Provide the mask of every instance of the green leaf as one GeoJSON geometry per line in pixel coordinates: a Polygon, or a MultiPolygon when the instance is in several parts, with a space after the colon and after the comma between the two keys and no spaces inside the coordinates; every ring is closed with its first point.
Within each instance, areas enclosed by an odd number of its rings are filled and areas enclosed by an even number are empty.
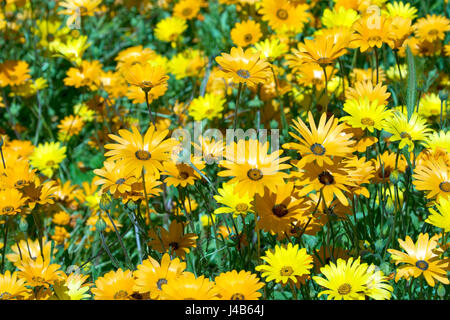
{"type": "Polygon", "coordinates": [[[408,69],[407,97],[406,101],[408,120],[409,120],[413,114],[416,101],[417,89],[416,75],[416,71],[414,57],[412,54],[411,50],[408,45],[406,49],[406,54],[408,69]]]}

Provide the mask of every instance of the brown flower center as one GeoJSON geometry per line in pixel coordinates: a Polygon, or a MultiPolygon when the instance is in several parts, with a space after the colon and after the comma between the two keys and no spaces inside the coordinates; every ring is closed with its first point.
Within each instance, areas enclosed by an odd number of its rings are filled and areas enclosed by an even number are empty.
{"type": "Polygon", "coordinates": [[[320,173],[318,177],[319,181],[323,184],[326,185],[330,185],[334,183],[335,181],[333,175],[327,171],[323,171],[325,172],[320,173]]]}
{"type": "Polygon", "coordinates": [[[189,173],[184,171],[181,171],[179,174],[179,179],[184,180],[185,180],[189,177],[189,173]]]}
{"type": "Polygon", "coordinates": [[[248,209],[248,205],[244,203],[241,203],[237,204],[235,208],[237,210],[235,211],[242,212],[246,212],[248,209]]]}
{"type": "Polygon", "coordinates": [[[350,293],[352,288],[350,284],[346,283],[345,283],[341,285],[340,285],[338,289],[338,293],[341,295],[346,295],[350,293]]]}
{"type": "Polygon", "coordinates": [[[262,179],[263,175],[261,170],[255,168],[251,168],[247,173],[247,175],[251,180],[255,181],[259,181],[258,180],[262,179]]]}
{"type": "Polygon", "coordinates": [[[310,150],[316,155],[323,155],[326,151],[325,146],[324,148],[321,144],[315,143],[310,147],[310,150]]]}
{"type": "Polygon", "coordinates": [[[154,86],[152,82],[150,81],[142,81],[141,84],[142,86],[148,88],[152,88],[154,86]]]}
{"type": "Polygon", "coordinates": [[[362,124],[368,126],[372,126],[376,123],[370,118],[367,117],[363,118],[362,117],[361,122],[362,124]]]}
{"type": "Polygon", "coordinates": [[[239,69],[237,72],[238,75],[242,78],[246,79],[250,78],[250,74],[248,70],[243,69],[239,69]]]}
{"type": "Polygon", "coordinates": [[[244,37],[245,42],[251,42],[253,38],[252,34],[246,34],[244,37]]]}
{"type": "Polygon", "coordinates": [[[26,182],[25,180],[19,180],[13,185],[17,188],[18,188],[24,185],[26,182]]]}
{"type": "Polygon", "coordinates": [[[173,242],[169,243],[169,245],[173,250],[177,250],[179,248],[179,244],[176,242],[173,242]]]}
{"type": "Polygon", "coordinates": [[[190,8],[184,8],[182,11],[182,15],[186,17],[191,15],[192,13],[192,9],[190,8]]]}
{"type": "Polygon", "coordinates": [[[82,15],[86,14],[88,10],[87,9],[87,8],[83,6],[82,5],[79,9],[80,14],[82,15]]]}
{"type": "Polygon", "coordinates": [[[147,151],[143,150],[139,150],[135,152],[136,159],[137,158],[139,160],[145,161],[150,159],[151,158],[151,154],[147,151]]]}
{"type": "Polygon", "coordinates": [[[50,167],[55,165],[55,162],[51,160],[46,162],[46,166],[49,166],[50,167]]]}
{"type": "Polygon", "coordinates": [[[160,290],[162,290],[162,285],[167,284],[168,281],[164,278],[162,278],[158,280],[157,283],[157,288],[160,290]]]}
{"type": "Polygon", "coordinates": [[[283,20],[287,20],[289,15],[287,11],[284,9],[278,9],[276,13],[276,15],[279,19],[283,20]]]}
{"type": "Polygon", "coordinates": [[[450,182],[444,181],[445,182],[441,182],[439,185],[439,187],[442,191],[446,192],[450,192],[450,182]]]}
{"type": "Polygon", "coordinates": [[[381,167],[378,173],[379,178],[389,178],[391,174],[391,169],[389,168],[384,168],[384,174],[381,169],[381,167]]]}
{"type": "Polygon", "coordinates": [[[290,266],[283,266],[280,270],[280,275],[283,276],[289,276],[293,274],[294,272],[293,268],[290,266]]]}
{"type": "Polygon", "coordinates": [[[120,290],[114,294],[114,299],[116,300],[120,300],[125,299],[128,295],[128,293],[127,292],[123,290],[120,290]]]}
{"type": "Polygon", "coordinates": [[[322,57],[318,59],[317,62],[319,65],[323,66],[327,65],[331,65],[333,61],[333,60],[327,57],[322,57]]]}
{"type": "Polygon", "coordinates": [[[287,207],[283,204],[276,204],[272,209],[273,214],[280,218],[288,214],[289,211],[288,211],[287,207]]]}
{"type": "Polygon", "coordinates": [[[230,300],[245,300],[245,296],[243,294],[239,293],[236,293],[232,295],[230,300]]]}
{"type": "Polygon", "coordinates": [[[427,262],[423,260],[418,260],[416,263],[416,267],[423,271],[426,271],[427,270],[429,266],[427,262]]]}
{"type": "Polygon", "coordinates": [[[52,34],[48,34],[46,38],[48,42],[53,42],[55,40],[55,36],[52,34]]]}
{"type": "Polygon", "coordinates": [[[39,283],[45,283],[45,279],[39,276],[33,276],[32,279],[32,281],[39,283]]]}
{"type": "Polygon", "coordinates": [[[431,36],[436,36],[439,32],[439,31],[435,29],[431,29],[433,30],[428,31],[428,34],[431,36]]]}

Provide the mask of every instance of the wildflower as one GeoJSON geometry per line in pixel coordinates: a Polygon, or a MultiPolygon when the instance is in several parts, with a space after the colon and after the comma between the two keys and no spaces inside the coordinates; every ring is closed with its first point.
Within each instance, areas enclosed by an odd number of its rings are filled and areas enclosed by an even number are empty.
{"type": "Polygon", "coordinates": [[[260,282],[256,275],[251,273],[252,272],[241,270],[239,273],[235,270],[233,270],[228,272],[224,272],[215,277],[215,281],[216,287],[219,292],[219,296],[224,300],[257,300],[261,295],[261,293],[257,291],[264,286],[264,283],[260,282]]]}

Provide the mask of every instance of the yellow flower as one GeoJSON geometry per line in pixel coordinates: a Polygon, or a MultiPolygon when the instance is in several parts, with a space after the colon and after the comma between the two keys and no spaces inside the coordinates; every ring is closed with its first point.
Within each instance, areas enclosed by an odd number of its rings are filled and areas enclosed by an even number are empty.
{"type": "Polygon", "coordinates": [[[94,300],[132,300],[133,289],[135,284],[135,280],[133,276],[133,272],[129,270],[124,271],[120,268],[116,271],[111,271],[107,273],[103,276],[98,278],[95,282],[95,287],[90,290],[94,295],[94,300]]]}
{"type": "Polygon", "coordinates": [[[61,266],[57,264],[50,264],[50,260],[43,260],[40,254],[35,260],[30,259],[26,260],[22,260],[16,267],[20,270],[18,273],[19,277],[26,279],[28,285],[34,287],[43,286],[47,288],[55,282],[61,279],[64,275],[63,271],[58,270],[61,266]]]}
{"type": "Polygon", "coordinates": [[[224,205],[215,209],[214,213],[217,214],[228,213],[232,213],[235,218],[239,215],[245,215],[250,212],[253,213],[251,202],[253,198],[246,194],[242,196],[235,192],[235,188],[236,184],[227,183],[223,183],[221,188],[218,189],[218,195],[213,196],[217,203],[224,205]]]}
{"type": "Polygon", "coordinates": [[[241,23],[236,23],[235,27],[231,31],[231,38],[234,44],[240,47],[246,47],[257,42],[262,36],[260,25],[253,20],[248,20],[241,23]]]}
{"type": "Polygon", "coordinates": [[[310,270],[313,266],[312,262],[313,262],[312,256],[307,253],[305,248],[300,249],[297,243],[294,247],[291,242],[286,246],[275,246],[275,250],[270,249],[265,252],[265,256],[260,257],[269,264],[260,265],[255,267],[255,270],[262,272],[262,277],[266,277],[265,281],[268,282],[273,280],[278,283],[286,284],[289,280],[294,283],[297,283],[297,277],[310,274],[310,270]]]}
{"type": "Polygon", "coordinates": [[[97,8],[103,0],[63,0],[65,1],[59,2],[59,6],[65,8],[64,10],[58,12],[58,14],[69,15],[67,22],[68,26],[72,24],[78,17],[83,16],[93,16],[97,8]]]}
{"type": "Polygon", "coordinates": [[[352,99],[345,102],[343,110],[349,114],[349,115],[341,118],[341,121],[344,121],[352,127],[355,128],[367,129],[371,132],[374,132],[374,130],[379,130],[383,129],[386,123],[386,120],[391,114],[390,110],[387,110],[385,105],[377,100],[369,101],[368,96],[363,99],[356,100],[352,99]]]}
{"type": "Polygon", "coordinates": [[[59,165],[66,157],[66,146],[61,146],[59,142],[47,142],[43,144],[40,144],[35,148],[33,153],[30,157],[30,161],[31,165],[39,170],[47,176],[51,177],[55,170],[59,169],[59,165]]]}
{"type": "Polygon", "coordinates": [[[155,36],[160,41],[170,42],[174,43],[187,28],[186,20],[182,19],[178,17],[169,17],[160,21],[156,26],[154,30],[155,36]]]}
{"type": "Polygon", "coordinates": [[[430,240],[428,233],[420,233],[415,244],[409,236],[407,236],[405,241],[398,239],[400,245],[407,253],[392,249],[387,250],[390,254],[396,265],[403,263],[397,270],[395,278],[396,283],[401,278],[409,279],[411,276],[417,278],[423,275],[427,283],[434,288],[436,280],[446,285],[450,284],[447,276],[447,272],[449,265],[449,259],[440,259],[437,252],[438,241],[441,235],[434,235],[430,240]]]}
{"type": "Polygon", "coordinates": [[[192,100],[188,108],[190,116],[194,118],[194,120],[199,121],[206,119],[211,120],[215,118],[219,117],[223,110],[226,100],[219,95],[207,93],[204,96],[198,97],[192,100]]]}
{"type": "Polygon", "coordinates": [[[432,208],[429,209],[430,213],[429,217],[424,221],[439,228],[442,228],[444,232],[449,232],[450,230],[450,201],[449,199],[441,198],[436,204],[437,211],[432,208]]]}
{"type": "Polygon", "coordinates": [[[18,279],[18,272],[11,273],[8,269],[4,274],[0,274],[0,300],[7,300],[22,299],[28,296],[28,289],[25,284],[26,280],[22,278],[18,279]]]}
{"type": "Polygon", "coordinates": [[[250,272],[242,270],[239,273],[235,270],[233,270],[228,272],[224,272],[218,275],[215,279],[216,287],[219,292],[219,296],[224,300],[257,300],[261,295],[259,291],[264,285],[264,283],[260,282],[258,277],[250,272]]]}
{"type": "Polygon", "coordinates": [[[82,57],[87,48],[89,48],[90,44],[91,43],[87,43],[89,37],[85,36],[79,36],[81,37],[68,39],[66,43],[54,42],[50,44],[50,49],[56,57],[61,57],[73,63],[78,66],[82,63],[82,57]]]}
{"type": "Polygon", "coordinates": [[[161,299],[168,300],[215,300],[219,299],[217,290],[214,283],[204,276],[203,275],[197,278],[191,272],[186,272],[181,276],[175,279],[172,279],[167,282],[167,284],[162,285],[161,299]]]}
{"type": "Polygon", "coordinates": [[[333,10],[326,8],[323,13],[322,20],[323,25],[327,28],[340,27],[344,27],[351,28],[355,21],[357,21],[360,17],[357,11],[350,9],[346,9],[343,7],[339,7],[338,9],[334,8],[333,10]]]}

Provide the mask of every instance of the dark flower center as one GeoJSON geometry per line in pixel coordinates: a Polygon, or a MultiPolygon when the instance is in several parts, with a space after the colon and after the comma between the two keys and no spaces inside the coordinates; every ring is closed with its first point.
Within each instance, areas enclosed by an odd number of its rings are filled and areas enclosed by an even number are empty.
{"type": "Polygon", "coordinates": [[[151,158],[151,154],[147,151],[143,150],[139,150],[135,152],[135,155],[137,159],[144,161],[149,160],[151,158]]]}
{"type": "Polygon", "coordinates": [[[431,29],[433,30],[428,31],[428,33],[430,36],[434,36],[438,34],[439,32],[439,31],[435,29],[431,29]]]}
{"type": "Polygon", "coordinates": [[[46,36],[48,42],[53,42],[55,40],[55,36],[52,34],[48,34],[47,37],[46,36]]]}
{"type": "Polygon", "coordinates": [[[276,15],[279,19],[284,20],[288,19],[288,15],[289,16],[287,11],[283,9],[278,9],[276,13],[276,15]]]}
{"type": "Polygon", "coordinates": [[[250,74],[248,70],[243,69],[239,69],[237,72],[237,73],[241,78],[248,79],[250,76],[250,74]]]}
{"type": "Polygon", "coordinates": [[[120,290],[114,294],[114,299],[117,300],[123,299],[127,297],[128,295],[128,293],[127,292],[123,290],[120,290]]]}
{"type": "Polygon", "coordinates": [[[181,171],[179,174],[179,179],[184,180],[185,180],[189,177],[189,173],[184,171],[181,171]]]}
{"type": "Polygon", "coordinates": [[[254,181],[258,181],[258,180],[262,179],[263,175],[261,170],[254,168],[252,169],[251,169],[247,172],[247,176],[252,180],[254,181]]]}
{"type": "Polygon", "coordinates": [[[14,207],[10,206],[7,206],[2,208],[2,213],[7,214],[14,211],[14,207]]]}
{"type": "Polygon", "coordinates": [[[288,214],[289,211],[288,211],[287,207],[283,204],[276,204],[272,209],[273,214],[280,218],[288,214]]]}
{"type": "Polygon", "coordinates": [[[245,298],[243,294],[239,293],[236,293],[232,295],[230,300],[245,300],[245,298]]]}
{"type": "Polygon", "coordinates": [[[373,36],[368,38],[368,42],[374,41],[372,42],[378,42],[382,40],[380,36],[373,36]]]}
{"type": "Polygon", "coordinates": [[[251,34],[247,34],[244,36],[244,40],[247,42],[253,41],[252,40],[253,38],[251,34]]]}
{"type": "Polygon", "coordinates": [[[177,250],[179,248],[179,244],[176,242],[173,242],[169,243],[169,245],[173,250],[177,250]]]}
{"type": "Polygon", "coordinates": [[[51,160],[46,162],[46,166],[49,166],[50,167],[55,165],[55,162],[51,160]]]}
{"type": "Polygon", "coordinates": [[[384,175],[383,173],[381,169],[381,167],[378,174],[378,176],[381,178],[389,178],[389,177],[391,174],[391,169],[389,168],[384,168],[384,175]]]}
{"type": "Polygon", "coordinates": [[[5,300],[11,297],[12,295],[8,292],[4,292],[0,294],[0,300],[5,300]]]}
{"type": "Polygon", "coordinates": [[[126,180],[123,178],[118,179],[115,183],[118,185],[122,185],[121,184],[125,183],[126,180]]]}
{"type": "Polygon", "coordinates": [[[350,293],[352,288],[350,284],[346,283],[345,283],[341,285],[340,285],[338,289],[338,293],[341,295],[346,295],[350,293]]]}
{"type": "Polygon", "coordinates": [[[326,185],[330,185],[334,183],[335,181],[333,175],[327,171],[323,171],[325,172],[320,173],[318,177],[319,181],[323,184],[326,185]]]}
{"type": "Polygon", "coordinates": [[[184,8],[182,11],[182,15],[185,16],[190,16],[192,13],[192,9],[190,8],[184,8]]]}
{"type": "Polygon", "coordinates": [[[321,144],[315,143],[310,147],[310,150],[316,155],[323,155],[326,151],[325,146],[324,148],[321,144]]]}
{"type": "Polygon", "coordinates": [[[427,270],[429,266],[427,262],[423,260],[418,260],[416,263],[416,267],[422,270],[422,271],[426,271],[427,270]]]}
{"type": "Polygon", "coordinates": [[[292,275],[294,271],[292,267],[290,266],[283,266],[280,270],[280,275],[283,276],[288,276],[292,275]]]}
{"type": "Polygon", "coordinates": [[[412,140],[412,139],[411,135],[406,132],[401,132],[400,136],[401,136],[402,139],[408,138],[406,139],[412,140]]]}
{"type": "Polygon", "coordinates": [[[164,278],[162,278],[157,281],[157,286],[159,290],[162,290],[162,285],[167,284],[168,281],[164,278]]]}

